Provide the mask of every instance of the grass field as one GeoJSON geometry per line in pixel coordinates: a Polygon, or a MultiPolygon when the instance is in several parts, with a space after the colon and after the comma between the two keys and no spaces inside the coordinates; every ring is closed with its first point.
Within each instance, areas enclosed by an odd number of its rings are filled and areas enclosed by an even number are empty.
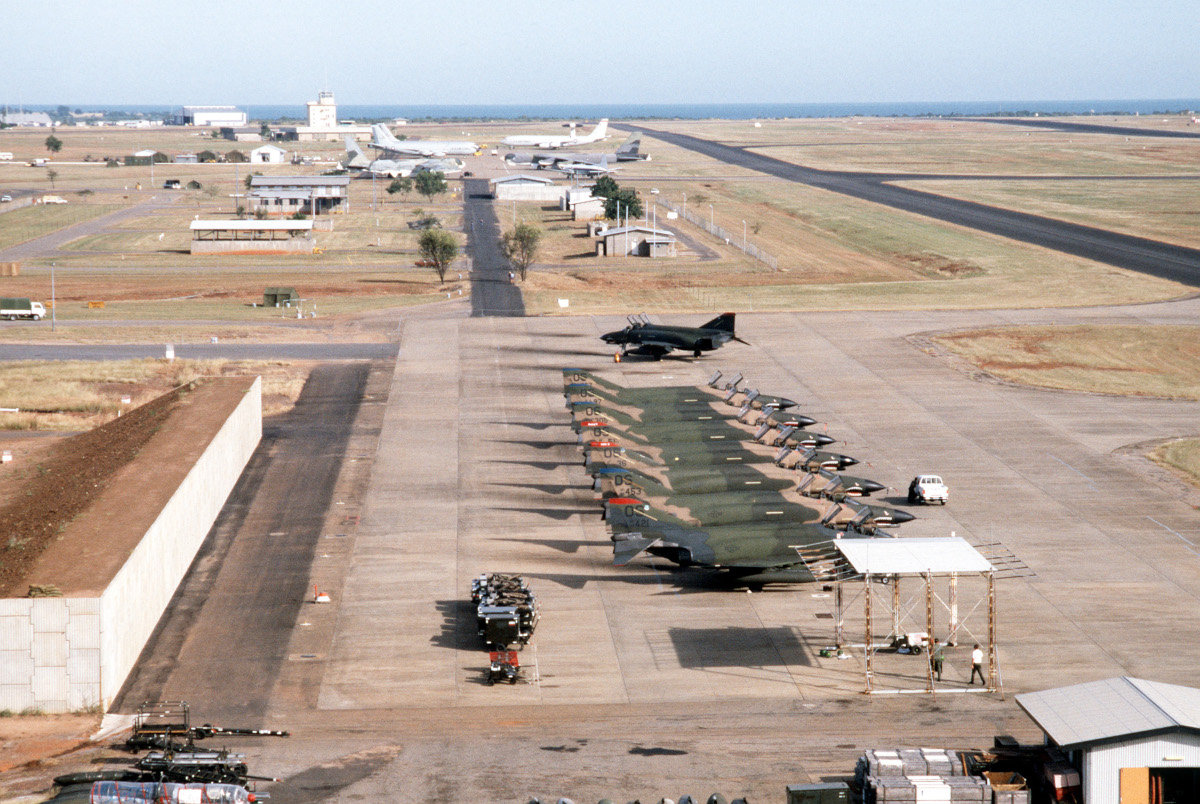
{"type": "Polygon", "coordinates": [[[1200,175],[1190,179],[1138,180],[987,181],[932,181],[898,182],[899,185],[927,192],[1017,210],[1147,238],[1200,248],[1200,175]]]}
{"type": "Polygon", "coordinates": [[[131,361],[58,361],[54,362],[14,361],[0,363],[0,408],[19,408],[20,412],[0,412],[0,430],[80,430],[92,428],[158,396],[170,389],[199,377],[261,375],[263,382],[264,416],[289,410],[298,396],[311,367],[303,361],[159,360],[135,360],[131,361]]]}
{"type": "Polygon", "coordinates": [[[936,335],[932,340],[991,375],[1006,381],[1053,389],[1196,400],[1200,399],[1200,327],[1140,326],[1021,327],[975,330],[936,335]]]}
{"type": "MultiPolygon", "coordinates": [[[[617,180],[640,191],[644,200],[669,199],[711,219],[733,233],[741,233],[779,261],[776,272],[688,222],[672,221],[682,236],[676,259],[595,258],[593,241],[558,211],[520,204],[520,215],[541,225],[548,235],[523,290],[530,313],[560,313],[559,298],[571,300],[566,312],[699,311],[725,305],[741,310],[971,308],[1102,304],[1174,298],[1188,291],[1180,286],[757,174],[646,137],[652,161],[623,164],[617,180]]],[[[148,169],[60,164],[57,184],[68,189],[94,189],[94,199],[128,203],[154,195],[175,197],[174,203],[72,242],[52,256],[59,268],[61,312],[79,322],[121,319],[219,321],[243,331],[261,326],[263,313],[247,306],[269,285],[294,286],[325,315],[339,315],[446,298],[428,269],[413,269],[416,236],[406,225],[423,206],[451,229],[461,226],[461,197],[448,195],[427,203],[414,195],[402,201],[383,192],[386,182],[352,181],[350,214],[332,216],[335,229],[315,235],[324,253],[294,257],[191,257],[186,223],[194,217],[229,216],[250,165],[157,165],[152,184],[148,169]],[[168,177],[202,181],[203,190],[168,193],[156,188],[168,177]],[[106,301],[103,311],[87,308],[88,301],[106,301]]],[[[964,154],[956,170],[975,159],[991,173],[1012,169],[1092,172],[1096,148],[1105,152],[1104,163],[1140,170],[1152,156],[1127,151],[1123,139],[1109,137],[1048,151],[1040,137],[1058,134],[961,121],[854,119],[767,121],[758,129],[744,121],[652,122],[743,145],[818,154],[827,166],[885,165],[889,171],[918,169],[931,153],[964,154]]],[[[1029,201],[1054,211],[1124,218],[1136,232],[1184,232],[1194,202],[1185,190],[1147,182],[1125,196],[1118,185],[1106,191],[1106,200],[1090,203],[1085,191],[1064,190],[1029,201]]],[[[64,160],[154,147],[167,153],[239,147],[179,129],[151,131],[62,130],[64,160]]],[[[403,131],[412,137],[465,138],[493,145],[506,134],[538,127],[517,123],[410,126],[403,131]]],[[[46,258],[3,284],[5,294],[48,297],[46,258]]],[[[0,131],[0,147],[33,158],[46,133],[0,131]]],[[[0,165],[0,182],[7,176],[34,186],[45,185],[46,168],[0,165]]],[[[468,168],[480,176],[505,172],[500,152],[468,159],[468,168]]],[[[341,157],[338,143],[304,143],[296,148],[309,155],[341,157]]],[[[265,173],[317,172],[321,167],[253,166],[265,173]]],[[[1188,162],[1190,143],[1182,142],[1161,165],[1188,162]]],[[[1025,190],[1004,183],[1015,206],[1025,190]]],[[[983,184],[955,183],[950,189],[972,192],[983,184]]],[[[506,204],[498,209],[502,228],[511,225],[506,204]]],[[[623,136],[615,131],[611,141],[593,149],[612,148],[623,136]]]]}
{"type": "Polygon", "coordinates": [[[1161,446],[1150,453],[1150,458],[1161,465],[1169,467],[1178,471],[1193,484],[1200,486],[1200,438],[1190,438],[1177,440],[1161,446]]]}
{"type": "MultiPolygon", "coordinates": [[[[646,126],[713,139],[783,160],[821,169],[944,174],[987,174],[1142,175],[1166,173],[1194,173],[1200,161],[1200,139],[1155,139],[1055,131],[952,119],[847,118],[843,119],[763,120],[759,129],[750,121],[652,121],[646,126]]],[[[1078,122],[1128,126],[1133,119],[1105,117],[1078,122]]],[[[1190,118],[1175,115],[1163,128],[1185,130],[1190,118]]]]}
{"type": "Polygon", "coordinates": [[[39,204],[6,211],[0,214],[0,250],[57,231],[62,228],[96,218],[122,208],[123,204],[83,201],[77,196],[71,196],[67,204],[39,204]]]}

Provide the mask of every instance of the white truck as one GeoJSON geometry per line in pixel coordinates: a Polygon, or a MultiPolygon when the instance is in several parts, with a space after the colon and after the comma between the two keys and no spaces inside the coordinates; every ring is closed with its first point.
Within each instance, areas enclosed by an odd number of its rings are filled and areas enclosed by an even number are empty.
{"type": "Polygon", "coordinates": [[[948,489],[940,476],[929,474],[923,474],[915,477],[910,483],[908,490],[908,503],[913,504],[929,504],[938,503],[945,506],[948,499],[948,489]]]}
{"type": "Polygon", "coordinates": [[[0,298],[0,318],[7,320],[28,319],[35,321],[41,320],[45,315],[45,308],[42,302],[32,301],[28,298],[0,298]]]}

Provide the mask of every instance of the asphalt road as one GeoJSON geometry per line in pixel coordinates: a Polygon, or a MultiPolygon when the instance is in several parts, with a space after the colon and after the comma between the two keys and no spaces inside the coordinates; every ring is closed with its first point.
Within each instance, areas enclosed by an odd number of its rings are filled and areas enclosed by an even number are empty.
{"type": "Polygon", "coordinates": [[[262,722],[271,691],[280,675],[290,637],[308,594],[307,581],[341,469],[370,370],[368,362],[321,365],[312,372],[293,410],[276,420],[265,422],[263,439],[213,527],[111,711],[132,713],[146,700],[187,700],[211,722],[262,722]]]}
{"type": "Polygon", "coordinates": [[[520,290],[509,277],[510,267],[499,247],[500,227],[486,179],[465,179],[464,184],[464,228],[468,237],[468,249],[472,257],[471,286],[472,317],[498,316],[507,317],[526,315],[520,290]]]}
{"type": "Polygon", "coordinates": [[[1192,286],[1200,287],[1200,250],[1183,247],[1044,217],[895,186],[886,182],[906,178],[902,175],[822,170],[801,166],[732,146],[695,137],[638,126],[623,126],[721,161],[781,178],[974,229],[1192,286]]]}

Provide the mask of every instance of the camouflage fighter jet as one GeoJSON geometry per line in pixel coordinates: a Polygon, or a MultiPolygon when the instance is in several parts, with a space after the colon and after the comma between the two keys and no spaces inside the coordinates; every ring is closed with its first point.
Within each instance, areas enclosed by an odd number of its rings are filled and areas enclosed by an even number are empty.
{"type": "Polygon", "coordinates": [[[639,532],[647,536],[663,533],[672,528],[706,528],[737,524],[749,527],[769,526],[802,522],[815,522],[841,529],[850,527],[859,532],[870,533],[881,527],[893,527],[915,519],[913,515],[893,508],[863,504],[854,501],[830,502],[807,505],[788,502],[779,494],[773,501],[768,493],[755,498],[743,497],[718,506],[704,499],[707,495],[683,495],[669,498],[666,502],[654,505],[640,498],[616,497],[604,500],[604,520],[613,534],[639,532]]]}
{"type": "Polygon", "coordinates": [[[724,313],[698,327],[653,324],[646,318],[628,317],[629,324],[625,329],[606,333],[600,337],[605,343],[622,346],[622,355],[634,355],[647,356],[659,359],[675,349],[691,351],[694,357],[700,357],[702,352],[714,350],[732,340],[745,344],[735,333],[735,313],[724,313]]]}

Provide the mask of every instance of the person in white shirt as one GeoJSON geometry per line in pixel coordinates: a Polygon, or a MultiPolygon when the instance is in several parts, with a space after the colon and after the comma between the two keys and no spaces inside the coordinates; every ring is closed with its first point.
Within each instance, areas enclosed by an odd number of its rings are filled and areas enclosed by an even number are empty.
{"type": "Polygon", "coordinates": [[[969,685],[973,685],[977,674],[979,678],[981,685],[986,685],[982,671],[983,660],[984,656],[980,644],[976,643],[972,651],[971,656],[972,667],[969,685]]]}

